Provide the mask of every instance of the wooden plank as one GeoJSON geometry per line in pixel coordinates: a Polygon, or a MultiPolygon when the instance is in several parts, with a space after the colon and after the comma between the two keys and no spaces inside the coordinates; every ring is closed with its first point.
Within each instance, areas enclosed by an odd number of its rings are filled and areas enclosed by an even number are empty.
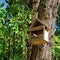
{"type": "Polygon", "coordinates": [[[43,29],[43,26],[39,26],[37,27],[29,28],[29,31],[34,31],[43,29]]]}

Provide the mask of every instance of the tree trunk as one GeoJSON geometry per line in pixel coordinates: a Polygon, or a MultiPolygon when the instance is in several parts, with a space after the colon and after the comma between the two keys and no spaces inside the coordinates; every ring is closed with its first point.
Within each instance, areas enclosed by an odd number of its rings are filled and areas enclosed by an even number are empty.
{"type": "MultiPolygon", "coordinates": [[[[27,59],[30,60],[52,60],[52,55],[51,51],[52,53],[53,42],[54,28],[55,23],[57,15],[58,4],[58,0],[39,0],[41,1],[37,0],[32,0],[35,1],[35,2],[36,3],[32,2],[33,4],[32,3],[33,9],[36,13],[36,8],[35,10],[36,6],[35,8],[34,5],[35,3],[36,5],[37,6],[36,2],[37,4],[39,1],[39,6],[37,10],[38,16],[38,20],[39,18],[48,28],[49,26],[49,42],[42,45],[38,45],[36,46],[32,45],[28,47],[28,55],[27,59]]],[[[34,18],[33,19],[37,17],[36,15],[37,15],[37,14],[32,17],[34,18]]]]}

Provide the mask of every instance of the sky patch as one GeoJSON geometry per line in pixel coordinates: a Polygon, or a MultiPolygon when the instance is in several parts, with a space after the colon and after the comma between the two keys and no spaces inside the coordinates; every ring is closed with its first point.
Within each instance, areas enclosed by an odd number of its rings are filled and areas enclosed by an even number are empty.
{"type": "Polygon", "coordinates": [[[7,6],[8,4],[4,1],[6,0],[0,0],[0,4],[4,3],[4,6],[1,8],[5,9],[7,6]]]}

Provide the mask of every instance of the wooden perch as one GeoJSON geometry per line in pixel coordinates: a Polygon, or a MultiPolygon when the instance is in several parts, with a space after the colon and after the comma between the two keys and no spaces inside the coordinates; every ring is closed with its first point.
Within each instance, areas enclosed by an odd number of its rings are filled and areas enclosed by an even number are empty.
{"type": "Polygon", "coordinates": [[[34,37],[38,37],[38,35],[34,34],[33,35],[34,37]]]}

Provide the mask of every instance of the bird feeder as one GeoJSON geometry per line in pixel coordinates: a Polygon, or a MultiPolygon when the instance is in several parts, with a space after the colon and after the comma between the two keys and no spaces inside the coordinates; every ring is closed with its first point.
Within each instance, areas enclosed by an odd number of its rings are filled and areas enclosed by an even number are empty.
{"type": "Polygon", "coordinates": [[[31,23],[31,24],[29,28],[29,39],[30,43],[36,45],[40,45],[45,43],[49,41],[49,31],[47,27],[41,22],[36,19],[31,23]]]}

